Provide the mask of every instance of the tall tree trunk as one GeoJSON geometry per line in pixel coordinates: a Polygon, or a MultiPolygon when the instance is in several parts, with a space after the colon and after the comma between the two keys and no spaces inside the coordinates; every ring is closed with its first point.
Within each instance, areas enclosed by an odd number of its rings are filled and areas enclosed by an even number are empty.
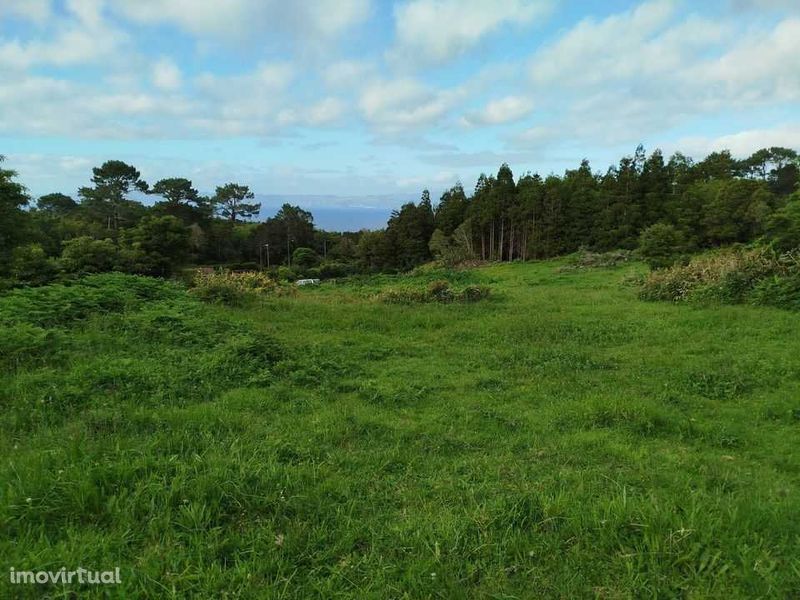
{"type": "Polygon", "coordinates": [[[504,242],[505,228],[505,221],[504,217],[501,217],[500,229],[500,233],[498,247],[498,258],[501,262],[503,259],[504,242]]]}

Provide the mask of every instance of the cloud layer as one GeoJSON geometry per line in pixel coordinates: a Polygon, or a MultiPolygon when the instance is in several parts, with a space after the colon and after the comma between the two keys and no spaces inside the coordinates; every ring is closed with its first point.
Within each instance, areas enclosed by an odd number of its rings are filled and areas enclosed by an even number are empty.
{"type": "MultiPolygon", "coordinates": [[[[303,0],[287,4],[270,0],[198,0],[4,0],[0,10],[0,136],[52,153],[52,139],[81,141],[97,151],[120,144],[141,148],[158,140],[193,140],[230,158],[238,153],[241,139],[259,140],[258,153],[276,167],[270,177],[280,177],[278,166],[313,161],[344,178],[359,173],[368,179],[388,178],[404,189],[427,177],[434,181],[459,177],[454,165],[491,166],[505,157],[545,163],[544,169],[585,156],[604,157],[644,140],[667,147],[681,141],[704,152],[722,143],[741,153],[762,138],[800,147],[800,11],[796,2],[777,0],[720,0],[700,6],[677,0],[634,2],[615,12],[587,11],[546,0],[511,0],[497,4],[476,0],[404,0],[390,4],[364,0],[303,0]]],[[[60,151],[59,168],[81,164],[72,153],[60,151]]],[[[213,157],[197,152],[189,161],[209,163],[213,157]]],[[[318,171],[308,180],[320,187],[318,171]]]]}

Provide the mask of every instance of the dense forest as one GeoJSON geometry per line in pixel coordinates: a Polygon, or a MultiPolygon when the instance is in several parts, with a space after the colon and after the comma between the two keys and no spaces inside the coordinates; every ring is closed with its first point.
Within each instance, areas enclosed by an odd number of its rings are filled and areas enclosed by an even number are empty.
{"type": "Polygon", "coordinates": [[[593,172],[587,160],[561,176],[526,173],[516,179],[506,163],[493,175],[481,174],[471,196],[459,184],[445,191],[435,205],[426,189],[418,203],[407,203],[393,213],[384,230],[340,233],[316,229],[311,212],[288,204],[262,223],[253,220],[261,208],[248,186],[235,183],[220,185],[211,197],[201,195],[189,179],[174,177],[148,184],[135,167],[113,159],[92,170],[91,185],[79,189],[77,199],[59,192],[45,195],[33,202],[14,171],[0,168],[0,274],[9,285],[42,284],[60,278],[93,272],[116,271],[165,276],[186,265],[225,265],[233,269],[269,268],[290,279],[302,274],[332,277],[367,271],[403,271],[433,259],[452,264],[471,260],[506,261],[548,258],[584,248],[593,250],[636,249],[646,238],[651,245],[667,245],[674,254],[759,239],[769,228],[797,228],[796,192],[800,178],[797,151],[776,147],[759,150],[744,160],[736,160],[729,151],[714,152],[698,163],[678,152],[667,160],[658,149],[648,156],[642,146],[604,173],[593,172]]]}

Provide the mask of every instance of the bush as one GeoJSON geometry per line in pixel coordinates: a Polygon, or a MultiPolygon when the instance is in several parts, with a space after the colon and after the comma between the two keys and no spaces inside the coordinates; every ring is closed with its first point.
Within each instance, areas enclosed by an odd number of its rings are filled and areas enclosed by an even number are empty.
{"type": "Polygon", "coordinates": [[[616,267],[631,260],[632,254],[630,250],[618,250],[601,253],[595,252],[582,248],[570,256],[566,265],[560,269],[566,271],[587,268],[609,268],[616,267]]]}
{"type": "Polygon", "coordinates": [[[490,293],[490,287],[483,285],[469,285],[460,290],[453,289],[447,280],[434,280],[424,289],[411,287],[391,288],[384,290],[377,295],[378,300],[388,303],[404,304],[436,302],[441,303],[464,302],[474,302],[487,298],[490,293]]]}
{"type": "Polygon", "coordinates": [[[21,323],[3,328],[3,334],[0,338],[0,368],[13,369],[32,362],[43,363],[52,359],[60,339],[58,332],[46,329],[25,323],[21,323]]]}
{"type": "Polygon", "coordinates": [[[318,268],[318,276],[322,279],[326,279],[346,277],[355,274],[358,270],[354,264],[342,262],[323,262],[318,268]]]}
{"type": "Polygon", "coordinates": [[[80,236],[64,242],[60,264],[65,272],[76,274],[100,273],[112,270],[118,262],[118,248],[111,239],[97,240],[88,236],[80,236]]]}
{"type": "Polygon", "coordinates": [[[754,288],[750,296],[749,301],[753,304],[757,305],[770,306],[791,310],[800,311],[800,273],[795,272],[784,276],[774,276],[759,282],[754,288]]]}
{"type": "Polygon", "coordinates": [[[11,276],[19,283],[34,285],[43,285],[55,279],[58,270],[56,261],[48,257],[40,244],[33,243],[15,248],[12,253],[11,264],[11,276]]]}
{"type": "Polygon", "coordinates": [[[432,300],[439,302],[451,302],[454,298],[454,294],[450,287],[449,281],[443,280],[438,280],[430,283],[428,287],[427,294],[432,300]]]}
{"type": "Polygon", "coordinates": [[[261,272],[252,271],[240,272],[223,271],[205,272],[197,269],[191,284],[191,293],[205,301],[220,303],[233,306],[240,305],[248,300],[262,296],[276,294],[279,290],[278,284],[267,275],[261,272]]]}
{"type": "Polygon", "coordinates": [[[778,255],[767,248],[746,249],[732,248],[696,257],[686,264],[652,272],[645,278],[639,293],[640,299],[675,301],[708,300],[726,303],[741,303],[746,302],[791,308],[797,297],[797,278],[800,271],[800,262],[791,254],[778,255]]]}
{"type": "Polygon", "coordinates": [[[303,247],[297,247],[292,254],[292,264],[299,269],[307,269],[316,266],[319,262],[319,257],[311,248],[303,247]]]}
{"type": "Polygon", "coordinates": [[[787,205],[777,211],[768,219],[766,229],[766,237],[778,251],[788,251],[800,248],[800,193],[794,195],[794,198],[787,205]]]}
{"type": "Polygon", "coordinates": [[[672,266],[686,252],[687,246],[684,234],[670,224],[662,223],[657,223],[642,231],[639,240],[638,254],[653,270],[672,266]]]}
{"type": "Polygon", "coordinates": [[[294,282],[298,277],[298,273],[294,270],[288,267],[284,266],[280,266],[277,270],[277,276],[279,280],[294,282]]]}
{"type": "Polygon", "coordinates": [[[170,274],[173,268],[186,260],[190,246],[190,232],[177,217],[167,215],[144,217],[135,227],[121,231],[121,241],[120,264],[125,272],[165,276],[170,274]]]}
{"type": "Polygon", "coordinates": [[[43,287],[13,290],[0,299],[0,324],[7,325],[26,323],[41,327],[61,327],[70,326],[96,313],[114,313],[138,308],[149,302],[176,297],[184,292],[178,285],[151,278],[115,273],[89,276],[68,284],[54,284],[43,287]]]}
{"type": "Polygon", "coordinates": [[[485,285],[468,285],[462,291],[460,297],[461,300],[467,302],[473,302],[488,298],[490,294],[490,287],[485,285]]]}

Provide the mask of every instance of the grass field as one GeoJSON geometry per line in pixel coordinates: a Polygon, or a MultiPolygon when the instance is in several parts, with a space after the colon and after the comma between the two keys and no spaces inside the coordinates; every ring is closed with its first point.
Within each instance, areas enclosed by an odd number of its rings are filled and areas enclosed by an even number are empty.
{"type": "Polygon", "coordinates": [[[379,277],[343,285],[326,284],[242,310],[204,305],[173,285],[113,282],[116,300],[84,306],[72,296],[0,299],[0,316],[15,333],[6,340],[0,414],[0,548],[3,597],[72,597],[70,593],[135,597],[416,598],[664,597],[733,598],[800,597],[800,340],[797,313],[743,306],[686,306],[643,302],[621,280],[641,267],[560,272],[555,261],[489,267],[452,275],[455,282],[491,285],[491,299],[471,304],[384,304],[372,297],[393,278],[379,277]],[[7,570],[121,569],[121,586],[10,586],[7,570]]]}

